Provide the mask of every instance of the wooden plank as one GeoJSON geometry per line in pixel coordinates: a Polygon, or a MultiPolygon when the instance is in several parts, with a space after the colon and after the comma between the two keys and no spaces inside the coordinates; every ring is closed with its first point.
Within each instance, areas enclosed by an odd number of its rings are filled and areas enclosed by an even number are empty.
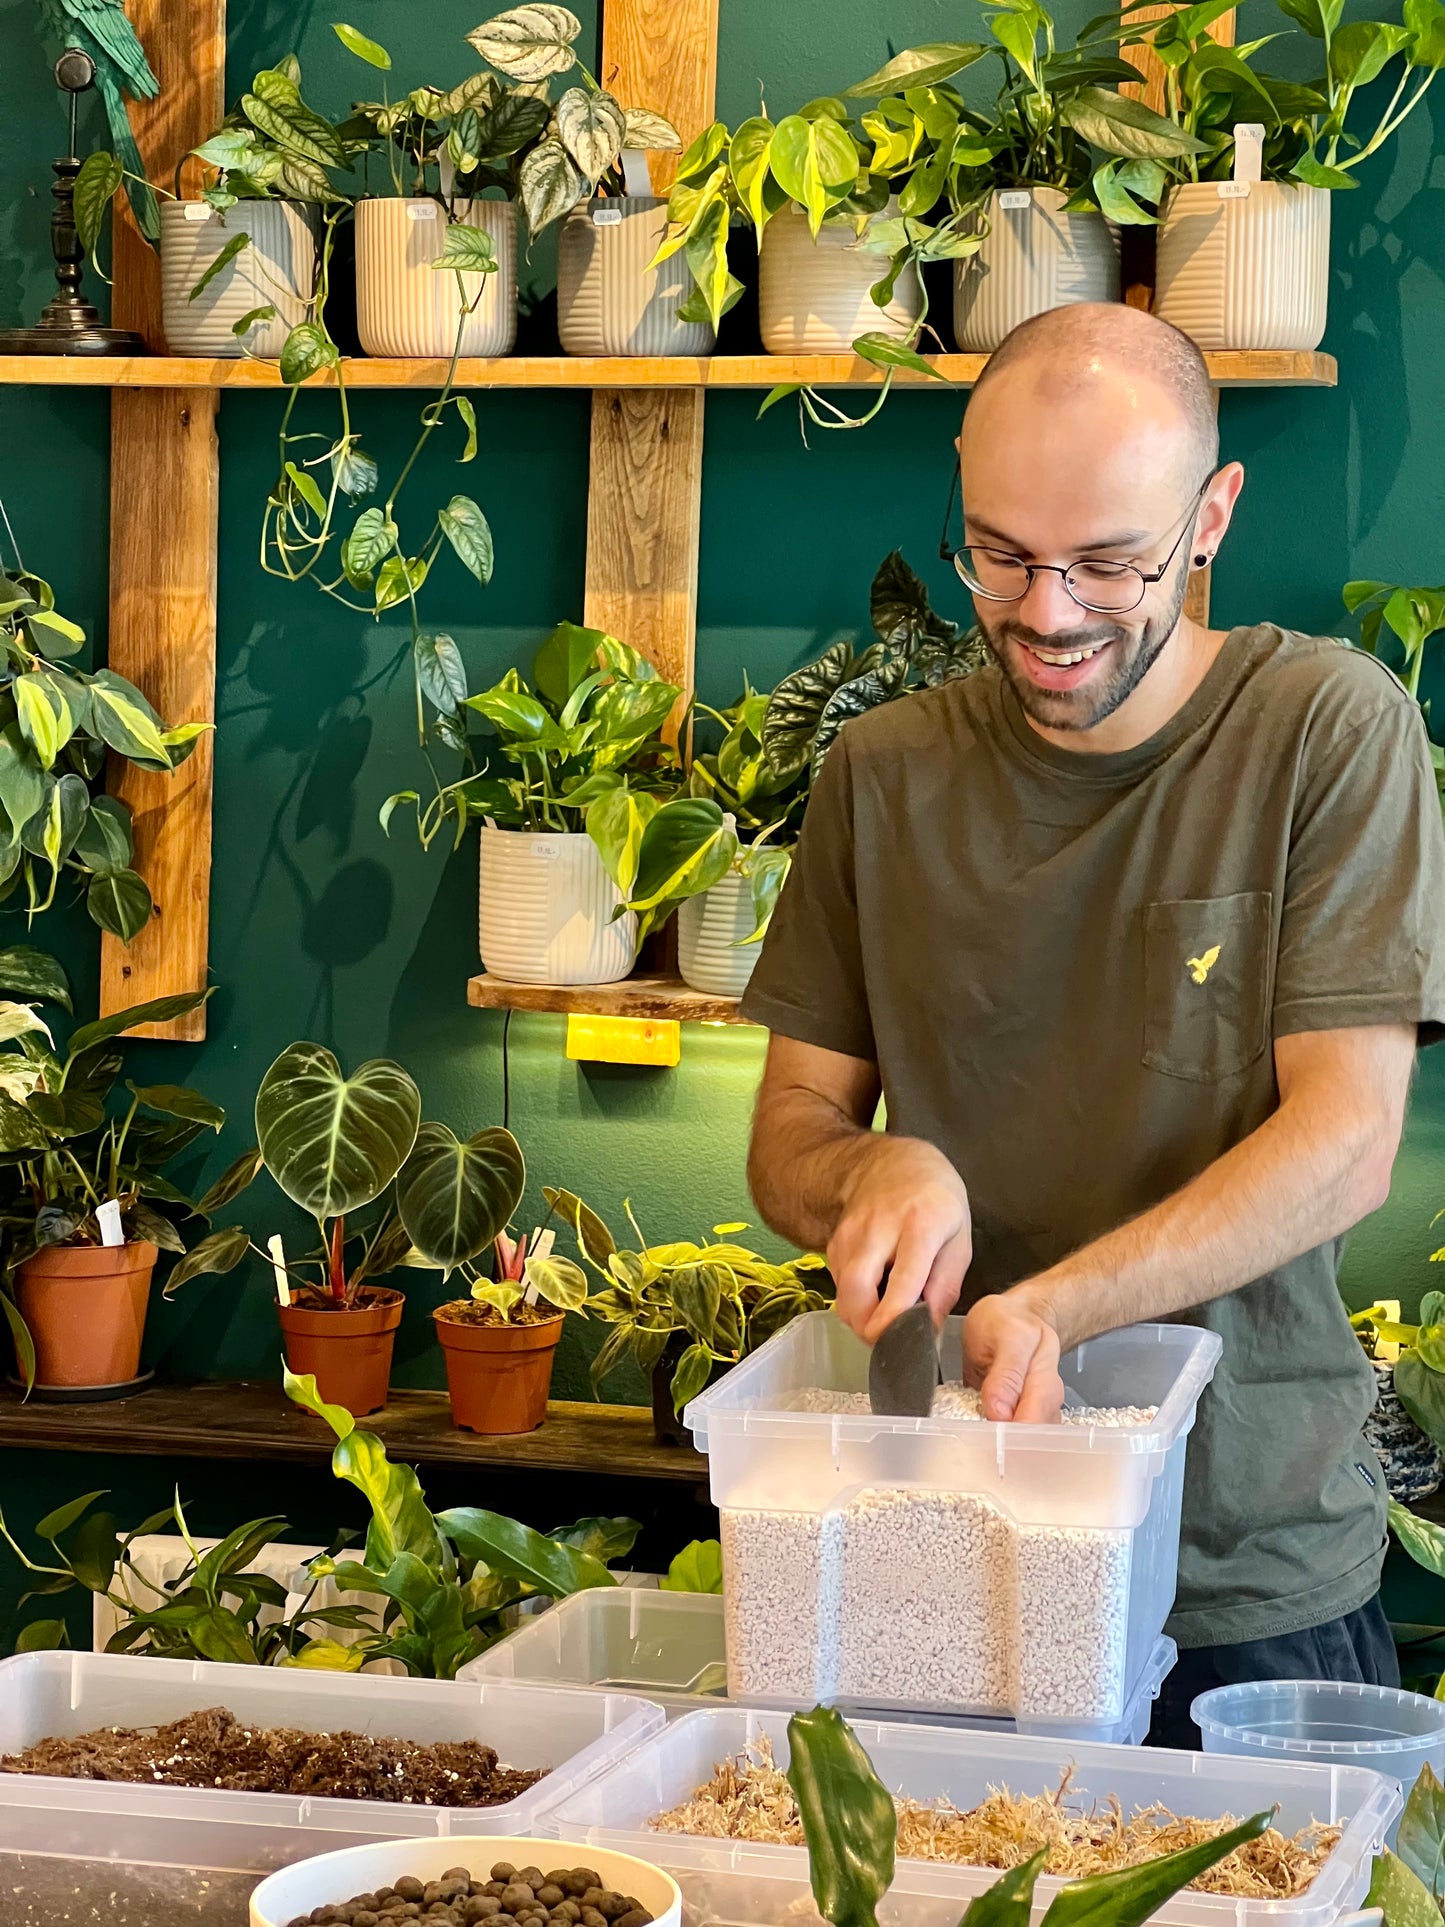
{"type": "MultiPolygon", "coordinates": [[[[884,377],[877,367],[853,356],[759,356],[648,359],[538,358],[468,359],[458,365],[456,386],[471,389],[668,389],[767,390],[782,382],[804,382],[825,388],[876,387],[884,377]]],[[[274,363],[188,359],[102,359],[0,356],[0,385],[257,390],[277,390],[281,385],[274,363]]],[[[1335,386],[1338,368],[1331,354],[1303,351],[1247,351],[1206,354],[1213,380],[1220,387],[1335,386]]],[[[444,362],[361,358],[344,362],[345,379],[354,389],[437,389],[445,378],[444,362]]],[[[951,354],[928,357],[932,365],[962,387],[977,380],[987,356],[951,354]]],[[[936,387],[928,376],[897,369],[896,384],[936,387]]],[[[330,386],[335,378],[328,372],[313,379],[311,386],[330,386]]]]}
{"type": "MultiPolygon", "coordinates": [[[[1165,69],[1147,42],[1127,46],[1121,50],[1124,59],[1138,68],[1143,78],[1139,85],[1125,87],[1125,91],[1140,99],[1157,112],[1165,112],[1165,69]]],[[[1206,31],[1220,45],[1233,46],[1236,38],[1236,15],[1232,9],[1218,18],[1206,31]]],[[[1166,17],[1177,9],[1172,3],[1140,8],[1131,15],[1131,22],[1141,25],[1166,17]]]]}
{"type": "MultiPolygon", "coordinates": [[[[11,1390],[0,1393],[0,1446],[61,1451],[323,1465],[329,1463],[335,1439],[323,1424],[288,1400],[277,1384],[208,1383],[155,1386],[131,1400],[93,1405],[24,1404],[11,1390]]],[[[396,1459],[423,1465],[521,1468],[566,1473],[593,1473],[706,1486],[708,1460],[690,1447],[658,1446],[646,1408],[553,1401],[545,1424],[534,1433],[504,1438],[485,1438],[454,1427],[446,1394],[393,1388],[387,1408],[363,1421],[396,1459]]]]}
{"type": "MultiPolygon", "coordinates": [[[[109,666],[140,687],[167,722],[214,720],[219,467],[215,427],[219,398],[214,390],[174,387],[140,392],[117,389],[112,404],[109,666]]],[[[102,937],[101,1015],[160,996],[203,988],[207,983],[213,751],[206,737],[175,776],[157,777],[112,759],[112,790],[131,807],[136,824],[136,866],[151,888],[156,915],[130,946],[102,937]]],[[[151,179],[167,182],[184,152],[210,135],[224,113],[225,0],[135,0],[129,12],[162,86],[156,101],[132,107],[132,124],[151,179]]],[[[150,346],[163,351],[159,263],[137,232],[121,196],[116,203],[114,320],[140,331],[150,346]]],[[[191,1041],[205,1036],[205,1008],[169,1024],[146,1026],[137,1034],[191,1041]]]]}
{"type": "MultiPolygon", "coordinates": [[[[604,83],[630,106],[662,113],[679,130],[685,147],[712,122],[715,110],[719,0],[604,0],[602,67],[604,83]]],[[[665,195],[676,174],[678,154],[655,153],[648,158],[655,192],[665,195]]]]}
{"type": "Polygon", "coordinates": [[[468,1003],[476,1008],[507,1008],[533,1012],[627,1017],[645,1020],[695,1021],[716,1024],[745,1024],[737,999],[714,996],[694,990],[674,976],[636,976],[612,984],[571,987],[511,984],[482,973],[468,981],[468,1003]]]}

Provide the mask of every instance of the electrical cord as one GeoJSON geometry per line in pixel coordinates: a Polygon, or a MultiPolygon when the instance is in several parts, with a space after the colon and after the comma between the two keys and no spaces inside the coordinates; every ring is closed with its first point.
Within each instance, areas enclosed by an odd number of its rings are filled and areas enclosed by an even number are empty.
{"type": "Polygon", "coordinates": [[[511,1107],[510,1044],[510,1033],[514,1010],[508,1007],[504,1015],[502,1047],[503,1095],[503,1129],[510,1129],[511,1107]]]}

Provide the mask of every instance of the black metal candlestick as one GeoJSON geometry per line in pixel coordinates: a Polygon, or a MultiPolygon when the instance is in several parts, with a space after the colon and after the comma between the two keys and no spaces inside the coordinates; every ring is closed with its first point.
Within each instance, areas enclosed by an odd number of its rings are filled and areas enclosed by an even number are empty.
{"type": "Polygon", "coordinates": [[[86,53],[69,48],[54,65],[55,82],[69,98],[69,152],[53,165],[51,245],[56,265],[57,290],[34,328],[0,331],[0,354],[114,356],[146,353],[141,335],[105,325],[98,310],[82,294],[82,279],[85,256],[75,226],[74,189],[81,164],[76,155],[77,97],[94,85],[95,64],[86,53]]]}

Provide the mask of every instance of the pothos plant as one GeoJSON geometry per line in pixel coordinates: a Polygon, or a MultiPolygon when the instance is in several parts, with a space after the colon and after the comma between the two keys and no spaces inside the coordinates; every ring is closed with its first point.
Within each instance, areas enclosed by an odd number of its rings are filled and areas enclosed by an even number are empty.
{"type": "Polygon", "coordinates": [[[51,907],[65,873],[83,888],[88,913],[99,926],[129,943],[149,922],[153,906],[148,888],[133,866],[132,814],[124,803],[102,792],[108,751],[143,769],[169,774],[186,759],[209,724],[167,725],[135,686],[109,669],[85,671],[71,661],[85,646],[84,630],[57,611],[50,585],[25,569],[17,553],[15,573],[0,576],[0,901],[21,891],[30,919],[51,907]]]}
{"type": "Polygon", "coordinates": [[[486,1128],[461,1141],[446,1124],[422,1121],[420,1092],[406,1070],[388,1059],[369,1060],[348,1077],[331,1051],[302,1041],[283,1051],[261,1079],[255,1103],[256,1146],[237,1159],[201,1202],[208,1214],[237,1198],[264,1168],[284,1195],[315,1219],[320,1246],[306,1258],[278,1260],[255,1244],[246,1226],[230,1226],[204,1239],[172,1271],[165,1287],[167,1297],[197,1275],[230,1272],[250,1253],[283,1267],[294,1296],[317,1309],[354,1308],[367,1284],[402,1267],[453,1270],[478,1257],[504,1228],[525,1187],[523,1155],[509,1130],[486,1128]],[[379,1205],[370,1219],[354,1217],[379,1205]]]}
{"type": "Polygon", "coordinates": [[[592,1364],[593,1391],[629,1355],[647,1376],[662,1363],[670,1340],[685,1341],[671,1373],[670,1392],[676,1413],[704,1388],[716,1366],[734,1363],[798,1315],[825,1308],[831,1301],[825,1260],[814,1253],[774,1264],[733,1240],[750,1228],[742,1222],[714,1226],[711,1242],[648,1245],[626,1200],[623,1207],[638,1247],[621,1250],[606,1223],[574,1193],[546,1186],[543,1193],[550,1208],[572,1230],[584,1261],[602,1280],[603,1289],[587,1298],[587,1312],[614,1326],[592,1364]]]}
{"type": "MultiPolygon", "coordinates": [[[[1420,683],[1429,643],[1445,629],[1445,587],[1407,587],[1371,580],[1357,580],[1344,585],[1343,597],[1347,610],[1360,617],[1360,647],[1380,658],[1388,634],[1399,644],[1403,657],[1401,674],[1410,694],[1420,704],[1428,728],[1430,718],[1428,701],[1420,701],[1420,683]]],[[[1445,750],[1431,738],[1430,749],[1442,805],[1445,809],[1445,750]]]]}

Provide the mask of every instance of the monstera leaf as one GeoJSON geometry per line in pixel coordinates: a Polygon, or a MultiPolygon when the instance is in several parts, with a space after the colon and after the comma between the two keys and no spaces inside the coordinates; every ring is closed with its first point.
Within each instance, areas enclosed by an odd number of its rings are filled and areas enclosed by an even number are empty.
{"type": "Polygon", "coordinates": [[[485,1250],[507,1224],[523,1193],[526,1171],[521,1151],[510,1131],[498,1128],[481,1130],[463,1142],[443,1123],[421,1124],[412,1150],[400,1172],[396,1195],[402,1223],[416,1249],[430,1262],[448,1271],[485,1250]]]}
{"type": "Polygon", "coordinates": [[[369,1060],[348,1078],[329,1049],[305,1041],[288,1047],[267,1071],[258,1090],[255,1111],[258,1144],[268,1170],[287,1196],[318,1219],[334,1217],[375,1200],[400,1170],[417,1140],[421,1100],[415,1083],[399,1065],[385,1059],[369,1060]]]}

